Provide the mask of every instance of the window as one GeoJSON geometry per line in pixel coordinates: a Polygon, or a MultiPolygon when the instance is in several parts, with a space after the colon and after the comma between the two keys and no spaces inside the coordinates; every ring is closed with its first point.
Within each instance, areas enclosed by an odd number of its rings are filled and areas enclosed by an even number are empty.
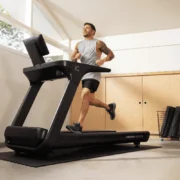
{"type": "MultiPolygon", "coordinates": [[[[24,51],[24,46],[22,40],[23,40],[25,36],[24,32],[16,28],[11,25],[6,23],[7,22],[0,21],[0,44],[6,46],[10,47],[19,51],[24,51]]],[[[11,16],[2,6],[1,4],[0,6],[0,12],[7,15],[7,16],[11,17],[11,16]]]]}
{"type": "MultiPolygon", "coordinates": [[[[24,45],[23,40],[30,37],[31,35],[26,33],[22,30],[17,28],[12,25],[7,23],[0,20],[0,44],[4,46],[6,46],[21,52],[27,53],[27,51],[24,45]]],[[[26,26],[31,26],[32,20],[31,22],[32,4],[32,0],[18,0],[17,4],[14,4],[10,3],[10,0],[3,0],[2,3],[3,5],[0,4],[0,13],[2,13],[11,18],[13,18],[24,24],[26,24],[26,26]],[[24,7],[25,7],[25,11],[24,9],[23,12],[19,11],[24,7]],[[19,7],[18,7],[18,11],[16,6],[21,6],[19,7]]],[[[45,57],[45,59],[48,61],[53,60],[55,60],[53,61],[62,59],[63,53],[61,50],[47,43],[47,44],[50,54],[45,57]]]]}
{"type": "Polygon", "coordinates": [[[31,20],[32,0],[13,0],[15,1],[11,0],[0,0],[0,3],[5,10],[11,15],[11,17],[22,23],[28,25],[26,26],[30,26],[31,20]]]}

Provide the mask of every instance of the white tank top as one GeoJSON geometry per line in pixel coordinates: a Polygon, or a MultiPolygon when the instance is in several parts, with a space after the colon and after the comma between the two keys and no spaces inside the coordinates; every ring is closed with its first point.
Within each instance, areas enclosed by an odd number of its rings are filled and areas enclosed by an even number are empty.
{"type": "MultiPolygon", "coordinates": [[[[98,60],[96,49],[96,44],[98,40],[97,39],[94,39],[90,40],[84,40],[79,42],[78,45],[78,50],[81,55],[81,59],[80,59],[82,63],[91,65],[98,66],[96,63],[97,58],[98,60]]],[[[88,73],[83,76],[82,80],[87,79],[95,79],[99,81],[100,81],[101,75],[101,73],[99,72],[91,72],[89,73],[88,73]]]]}

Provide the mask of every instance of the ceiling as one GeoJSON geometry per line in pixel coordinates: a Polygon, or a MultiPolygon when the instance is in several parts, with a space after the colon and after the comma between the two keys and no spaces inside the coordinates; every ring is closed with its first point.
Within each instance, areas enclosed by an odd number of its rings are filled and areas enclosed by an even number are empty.
{"type": "Polygon", "coordinates": [[[97,30],[96,37],[101,37],[124,34],[145,32],[161,30],[172,29],[180,28],[180,0],[45,0],[46,3],[49,9],[51,9],[53,13],[67,33],[71,39],[82,39],[82,28],[84,22],[90,22],[95,25],[97,30]]]}

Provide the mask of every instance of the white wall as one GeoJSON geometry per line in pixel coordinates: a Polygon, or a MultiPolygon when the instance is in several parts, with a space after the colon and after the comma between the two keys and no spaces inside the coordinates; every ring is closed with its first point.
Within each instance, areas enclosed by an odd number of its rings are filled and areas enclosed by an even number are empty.
{"type": "MultiPolygon", "coordinates": [[[[111,73],[133,73],[146,72],[169,71],[180,70],[180,29],[176,29],[172,30],[168,30],[149,32],[133,34],[130,34],[99,38],[104,41],[108,47],[112,49],[115,55],[113,61],[105,63],[104,67],[111,68],[111,73]]],[[[78,40],[71,43],[73,48],[78,41],[78,40]]]]}
{"type": "MultiPolygon", "coordinates": [[[[22,72],[23,67],[33,66],[28,56],[24,54],[11,50],[11,49],[0,46],[0,97],[1,101],[0,106],[0,142],[4,142],[4,133],[5,127],[11,124],[15,115],[16,114],[21,103],[29,87],[29,83],[27,79],[22,72]]],[[[67,83],[67,79],[61,79],[63,80],[52,81],[45,83],[42,88],[36,99],[24,125],[28,126],[49,128],[52,119],[66,87],[67,83]]],[[[69,113],[68,113],[63,127],[63,131],[65,129],[65,125],[69,122],[69,113]]]]}

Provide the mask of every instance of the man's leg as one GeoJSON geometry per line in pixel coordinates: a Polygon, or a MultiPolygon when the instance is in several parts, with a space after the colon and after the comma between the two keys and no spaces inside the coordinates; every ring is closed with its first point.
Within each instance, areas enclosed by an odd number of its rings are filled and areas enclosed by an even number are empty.
{"type": "Polygon", "coordinates": [[[92,105],[98,107],[105,108],[108,113],[109,113],[111,119],[112,121],[115,117],[115,113],[116,105],[115,103],[107,104],[98,99],[95,98],[95,93],[90,93],[89,96],[89,105],[92,105]]]}
{"type": "Polygon", "coordinates": [[[97,107],[106,108],[104,109],[109,110],[110,109],[109,105],[108,105],[100,100],[95,98],[95,93],[90,93],[89,96],[89,104],[97,107]]]}
{"type": "Polygon", "coordinates": [[[81,105],[80,114],[78,122],[78,124],[79,122],[82,127],[84,122],[84,121],[88,111],[89,107],[89,100],[90,90],[87,88],[83,88],[82,90],[81,97],[82,101],[81,105]]]}
{"type": "Polygon", "coordinates": [[[81,94],[81,98],[82,100],[81,105],[80,114],[78,122],[73,124],[74,125],[67,125],[66,128],[72,132],[79,133],[82,131],[83,123],[84,121],[89,108],[89,98],[90,90],[88,88],[84,87],[82,90],[81,94]]]}
{"type": "Polygon", "coordinates": [[[116,105],[115,103],[107,104],[98,99],[95,98],[95,91],[97,90],[99,83],[98,81],[94,80],[87,80],[82,83],[83,87],[81,95],[82,102],[81,104],[80,115],[78,121],[78,123],[74,123],[73,125],[67,125],[66,128],[71,131],[74,132],[78,132],[82,131],[83,124],[89,108],[89,105],[93,105],[97,107],[105,108],[108,113],[110,114],[110,118],[113,120],[115,117],[115,111],[116,105]]]}

